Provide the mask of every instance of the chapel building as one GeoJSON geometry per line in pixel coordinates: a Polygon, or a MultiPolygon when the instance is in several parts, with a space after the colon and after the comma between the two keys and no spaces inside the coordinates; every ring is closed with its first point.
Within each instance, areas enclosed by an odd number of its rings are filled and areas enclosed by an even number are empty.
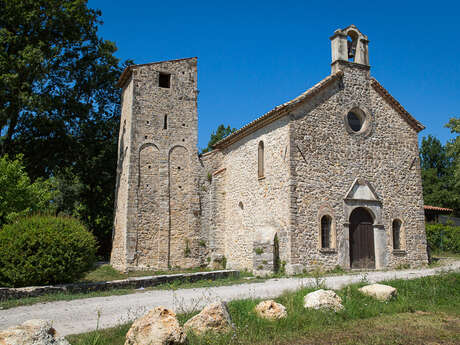
{"type": "Polygon", "coordinates": [[[415,266],[427,263],[427,256],[422,187],[417,133],[425,128],[370,74],[368,37],[352,25],[342,30],[336,30],[331,38],[332,52],[331,74],[317,84],[294,99],[276,107],[217,143],[211,152],[199,156],[197,148],[197,58],[191,58],[130,66],[122,74],[118,85],[122,88],[122,102],[113,244],[111,264],[121,270],[184,268],[203,266],[245,269],[261,274],[284,270],[290,275],[317,268],[384,268],[404,265],[415,266]]]}

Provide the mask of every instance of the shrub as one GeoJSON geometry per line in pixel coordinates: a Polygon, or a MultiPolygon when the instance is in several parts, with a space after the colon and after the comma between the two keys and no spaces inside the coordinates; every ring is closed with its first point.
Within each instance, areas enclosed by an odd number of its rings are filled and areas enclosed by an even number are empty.
{"type": "Polygon", "coordinates": [[[48,210],[52,210],[51,200],[54,194],[52,182],[51,180],[38,179],[32,183],[24,168],[22,161],[22,154],[12,160],[6,155],[0,158],[0,226],[5,223],[9,223],[19,217],[29,215],[35,212],[43,212],[48,210]]]}
{"type": "Polygon", "coordinates": [[[0,233],[0,286],[19,287],[34,285],[54,284],[71,282],[81,277],[84,272],[92,268],[96,259],[96,242],[94,237],[77,219],[49,216],[43,216],[39,215],[19,219],[15,222],[4,226],[0,233]]]}
{"type": "Polygon", "coordinates": [[[460,226],[455,226],[439,224],[426,224],[426,232],[428,244],[429,244],[431,249],[436,251],[438,250],[450,252],[455,253],[460,253],[460,226]]]}

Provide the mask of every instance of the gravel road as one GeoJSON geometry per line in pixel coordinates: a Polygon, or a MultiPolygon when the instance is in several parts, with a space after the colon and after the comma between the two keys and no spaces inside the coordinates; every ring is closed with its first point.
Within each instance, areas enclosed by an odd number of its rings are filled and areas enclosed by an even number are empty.
{"type": "MultiPolygon", "coordinates": [[[[231,300],[249,298],[271,298],[279,296],[285,291],[292,291],[304,286],[316,286],[315,278],[282,278],[280,279],[271,279],[264,282],[207,288],[183,289],[174,291],[166,290],[141,291],[128,295],[90,298],[70,301],[63,301],[43,303],[4,310],[0,310],[0,329],[19,324],[31,319],[44,319],[53,320],[54,327],[60,334],[65,335],[83,333],[96,329],[99,316],[99,328],[106,328],[130,321],[142,315],[154,307],[160,305],[171,309],[178,313],[200,309],[211,301],[219,299],[227,301],[231,300]]],[[[330,289],[339,289],[349,284],[356,283],[366,279],[371,283],[393,279],[410,279],[437,274],[443,271],[460,271],[460,261],[454,261],[442,267],[427,269],[418,269],[387,271],[373,271],[347,274],[322,278],[322,282],[330,289]]]]}

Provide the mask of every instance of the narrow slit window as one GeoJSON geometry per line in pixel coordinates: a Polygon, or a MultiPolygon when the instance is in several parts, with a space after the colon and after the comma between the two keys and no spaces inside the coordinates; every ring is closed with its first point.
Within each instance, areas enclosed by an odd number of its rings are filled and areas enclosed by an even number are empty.
{"type": "Polygon", "coordinates": [[[259,178],[263,178],[264,176],[264,145],[263,141],[261,141],[259,142],[258,151],[258,176],[259,178]]]}
{"type": "Polygon", "coordinates": [[[331,248],[331,226],[332,220],[330,216],[324,215],[321,219],[321,248],[326,249],[331,248]]]}
{"type": "Polygon", "coordinates": [[[393,222],[392,228],[393,234],[393,249],[398,250],[402,249],[401,248],[401,238],[400,240],[401,234],[401,221],[397,219],[396,218],[393,222]]]}
{"type": "Polygon", "coordinates": [[[168,117],[166,114],[164,117],[164,124],[163,129],[164,129],[166,130],[168,126],[168,117]]]}
{"type": "Polygon", "coordinates": [[[159,87],[166,88],[170,88],[171,74],[165,73],[160,73],[159,76],[159,87]]]}

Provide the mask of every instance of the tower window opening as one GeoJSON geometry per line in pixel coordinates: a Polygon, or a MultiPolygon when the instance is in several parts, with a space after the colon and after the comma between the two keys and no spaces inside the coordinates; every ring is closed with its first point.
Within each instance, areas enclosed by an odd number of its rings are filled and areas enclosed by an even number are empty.
{"type": "Polygon", "coordinates": [[[170,84],[171,74],[165,73],[160,73],[159,76],[159,87],[166,88],[170,88],[170,84]]]}
{"type": "Polygon", "coordinates": [[[168,123],[167,124],[168,119],[166,118],[169,116],[165,115],[164,118],[164,124],[163,129],[167,129],[168,123]]]}
{"type": "Polygon", "coordinates": [[[358,36],[355,32],[351,31],[352,32],[349,32],[347,43],[348,51],[348,61],[353,62],[355,61],[356,51],[357,46],[358,36]]]}

